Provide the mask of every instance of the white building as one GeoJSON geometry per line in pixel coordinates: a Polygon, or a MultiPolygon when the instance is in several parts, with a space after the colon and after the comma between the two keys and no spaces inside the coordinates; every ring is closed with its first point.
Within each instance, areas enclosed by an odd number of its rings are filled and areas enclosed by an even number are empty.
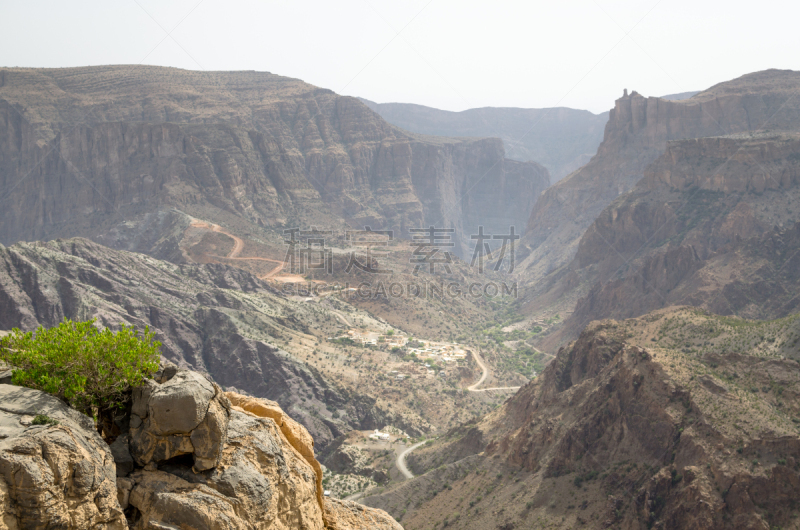
{"type": "Polygon", "coordinates": [[[369,435],[369,438],[373,440],[386,441],[388,441],[390,437],[391,436],[387,433],[380,432],[379,430],[375,430],[372,434],[369,435]]]}

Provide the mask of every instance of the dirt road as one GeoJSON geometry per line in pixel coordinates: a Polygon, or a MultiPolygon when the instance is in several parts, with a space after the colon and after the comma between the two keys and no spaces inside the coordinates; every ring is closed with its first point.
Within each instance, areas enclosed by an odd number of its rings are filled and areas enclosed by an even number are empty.
{"type": "Polygon", "coordinates": [[[244,241],[237,236],[225,230],[219,225],[206,222],[204,221],[196,220],[191,223],[193,227],[209,229],[214,232],[220,233],[230,238],[234,241],[234,245],[230,252],[224,258],[220,256],[211,256],[216,258],[236,260],[275,262],[276,266],[266,274],[257,276],[260,279],[268,279],[273,277],[283,269],[284,263],[285,262],[273,259],[257,257],[241,257],[239,256],[244,248],[244,241]]]}
{"type": "Polygon", "coordinates": [[[399,455],[396,461],[396,466],[401,473],[408,479],[414,478],[414,476],[407,467],[405,462],[406,456],[416,449],[421,446],[427,442],[420,442],[415,444],[408,448],[399,455]]]}
{"type": "Polygon", "coordinates": [[[473,351],[472,355],[476,362],[481,368],[483,372],[479,380],[475,383],[467,388],[468,391],[473,392],[479,392],[499,390],[512,390],[516,391],[520,388],[519,386],[513,387],[496,387],[479,389],[478,387],[483,384],[488,376],[488,368],[477,352],[473,351]]]}

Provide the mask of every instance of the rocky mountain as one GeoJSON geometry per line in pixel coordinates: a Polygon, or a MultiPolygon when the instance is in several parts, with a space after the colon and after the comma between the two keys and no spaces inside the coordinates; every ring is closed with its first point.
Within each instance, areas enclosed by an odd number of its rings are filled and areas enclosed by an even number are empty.
{"type": "Polygon", "coordinates": [[[797,315],[774,321],[753,321],[717,316],[692,308],[670,308],[627,321],[599,321],[586,328],[577,340],[561,350],[543,374],[482,420],[455,430],[410,458],[413,470],[423,475],[386,492],[362,500],[366,504],[383,508],[401,518],[406,529],[429,528],[432,523],[467,529],[565,526],[591,528],[758,528],[793,527],[797,515],[795,501],[800,492],[800,320],[797,315]]]}
{"type": "Polygon", "coordinates": [[[454,137],[497,137],[503,140],[507,157],[523,161],[535,161],[546,167],[555,183],[588,162],[595,153],[603,137],[603,128],[608,118],[608,111],[600,114],[563,107],[539,109],[483,107],[457,112],[446,111],[420,105],[403,103],[377,103],[361,98],[363,102],[390,123],[406,130],[421,134],[454,137]]]}
{"type": "Polygon", "coordinates": [[[645,98],[634,91],[617,100],[606,125],[603,141],[591,161],[547,190],[536,202],[520,247],[521,267],[532,281],[538,281],[569,263],[576,254],[581,237],[601,212],[619,196],[628,191],[643,177],[645,168],[665,152],[669,140],[727,135],[750,131],[800,131],[800,72],[779,70],[766,70],[716,85],[688,99],[670,100],[654,97],[645,98]]]}
{"type": "Polygon", "coordinates": [[[75,239],[38,243],[23,243],[0,249],[0,329],[53,327],[63,319],[86,320],[92,318],[112,329],[122,323],[155,330],[165,358],[181,366],[208,374],[222,386],[276,401],[308,429],[320,449],[336,437],[354,428],[373,429],[395,424],[416,435],[428,425],[419,416],[400,407],[390,408],[378,402],[378,396],[362,393],[324,373],[310,361],[285,351],[290,341],[316,343],[316,338],[303,332],[329,333],[340,325],[334,309],[330,314],[322,313],[317,306],[293,302],[250,273],[219,264],[177,265],[139,254],[112,250],[87,240],[75,239]]]}
{"type": "Polygon", "coordinates": [[[422,137],[391,125],[359,101],[292,79],[259,72],[197,72],[150,66],[111,66],[57,69],[0,68],[0,187],[3,191],[0,243],[83,236],[120,248],[150,252],[173,208],[215,223],[228,216],[239,219],[255,232],[288,226],[354,227],[395,230],[398,236],[409,237],[409,228],[431,225],[456,228],[459,237],[455,252],[466,255],[470,236],[480,224],[495,232],[524,224],[537,197],[549,183],[548,171],[538,164],[506,159],[501,139],[422,137]]]}
{"type": "Polygon", "coordinates": [[[635,317],[660,307],[688,304],[705,308],[717,314],[763,319],[780,318],[797,310],[800,233],[800,135],[787,133],[763,133],[671,141],[666,152],[645,170],[645,176],[633,189],[608,205],[582,237],[569,272],[556,284],[556,292],[567,284],[584,286],[581,298],[562,328],[544,341],[550,348],[572,337],[593,319],[635,317]]]}
{"type": "Polygon", "coordinates": [[[153,530],[168,528],[199,530],[211,528],[302,528],[324,530],[355,530],[363,528],[397,530],[403,528],[384,512],[343,501],[323,497],[321,468],[314,455],[314,443],[308,432],[273,403],[230,392],[223,393],[219,386],[200,374],[163,363],[160,371],[142,387],[134,389],[127,408],[114,419],[121,433],[110,445],[98,435],[92,419],[73,410],[55,397],[34,389],[0,384],[2,435],[0,442],[0,519],[4,528],[127,529],[153,530]]]}
{"type": "Polygon", "coordinates": [[[687,91],[689,92],[684,92],[672,94],[661,96],[661,99],[668,100],[677,101],[681,100],[688,99],[700,93],[700,91],[687,91]]]}

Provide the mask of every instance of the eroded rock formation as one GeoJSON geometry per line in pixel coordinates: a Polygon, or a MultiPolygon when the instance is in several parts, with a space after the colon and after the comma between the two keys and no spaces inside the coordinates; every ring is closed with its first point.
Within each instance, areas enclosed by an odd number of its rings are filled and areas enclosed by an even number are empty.
{"type": "Polygon", "coordinates": [[[714,86],[688,99],[677,101],[642,96],[634,91],[617,100],[607,122],[604,138],[596,154],[589,163],[547,190],[534,206],[521,247],[522,267],[527,269],[526,275],[535,281],[569,263],[575,255],[581,236],[603,210],[620,195],[628,191],[643,177],[645,168],[664,153],[670,140],[727,135],[749,131],[800,131],[800,100],[794,96],[800,91],[800,73],[792,71],[768,70],[746,75],[740,78],[714,86]]]}
{"type": "Polygon", "coordinates": [[[306,429],[286,415],[276,403],[222,391],[202,375],[165,363],[155,378],[134,391],[129,411],[115,419],[123,433],[109,446],[99,437],[91,419],[74,411],[55,398],[38,391],[0,384],[0,523],[3,528],[123,529],[129,527],[142,530],[181,528],[186,530],[271,528],[321,530],[402,529],[386,512],[323,498],[321,468],[314,455],[314,442],[306,429]],[[31,426],[33,414],[47,414],[58,425],[31,426]]]}
{"type": "Polygon", "coordinates": [[[514,224],[520,232],[538,195],[549,183],[548,171],[534,162],[506,161],[501,140],[422,137],[392,126],[358,100],[266,72],[194,72],[148,65],[51,69],[0,69],[0,185],[4,190],[0,242],[88,236],[116,248],[153,252],[159,241],[150,231],[160,228],[171,207],[214,221],[231,214],[256,231],[265,226],[282,229],[287,222],[338,229],[344,220],[357,228],[394,229],[397,235],[409,238],[409,228],[433,225],[458,229],[457,253],[465,254],[470,235],[480,224],[497,234],[514,224]]]}
{"type": "Polygon", "coordinates": [[[108,446],[97,433],[91,419],[70,408],[58,399],[40,391],[0,383],[0,527],[4,530],[58,528],[74,530],[87,528],[120,529],[127,528],[127,522],[117,498],[114,460],[108,446]],[[44,415],[58,424],[33,425],[32,421],[39,415],[44,415]]]}
{"type": "Polygon", "coordinates": [[[149,379],[144,386],[135,390],[132,402],[130,426],[130,441],[131,455],[141,467],[151,462],[159,463],[184,455],[192,455],[194,464],[193,471],[204,471],[217,467],[221,456],[220,451],[226,442],[230,411],[230,405],[219,387],[196,372],[181,370],[160,385],[149,379]]]}

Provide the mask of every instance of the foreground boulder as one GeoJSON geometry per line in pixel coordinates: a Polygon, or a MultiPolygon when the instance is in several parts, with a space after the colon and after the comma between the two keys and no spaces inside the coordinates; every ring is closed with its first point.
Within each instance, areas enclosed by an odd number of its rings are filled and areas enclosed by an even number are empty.
{"type": "Polygon", "coordinates": [[[162,466],[156,471],[138,470],[129,476],[132,486],[128,501],[138,512],[135,528],[147,529],[168,527],[173,524],[186,529],[223,528],[286,528],[324,529],[323,514],[317,501],[315,472],[302,456],[293,449],[274,421],[268,418],[260,418],[235,410],[231,412],[227,443],[222,450],[219,465],[213,469],[195,473],[190,467],[179,462],[162,466]]]}
{"type": "Polygon", "coordinates": [[[282,411],[275,403],[228,392],[221,396],[230,404],[226,439],[219,449],[219,461],[213,469],[198,471],[188,460],[173,459],[155,467],[149,462],[147,468],[137,470],[128,477],[120,480],[120,498],[124,499],[125,507],[135,512],[132,522],[134,527],[142,530],[178,527],[188,529],[247,529],[251,528],[357,530],[394,530],[402,528],[385,512],[342,501],[324,499],[322,495],[321,468],[314,456],[313,440],[306,430],[282,411]]]}
{"type": "Polygon", "coordinates": [[[161,385],[149,379],[145,385],[134,392],[130,424],[130,443],[131,453],[138,465],[145,466],[151,462],[159,463],[184,455],[193,455],[194,470],[203,471],[216,467],[226,440],[230,406],[218,386],[196,372],[181,369],[161,385]]]}
{"type": "Polygon", "coordinates": [[[9,385],[0,385],[0,529],[63,529],[210,530],[289,529],[322,530],[396,530],[402,528],[384,512],[351,503],[327,500],[322,496],[322,470],[314,454],[314,442],[306,429],[283,412],[276,403],[225,392],[199,373],[167,367],[133,393],[130,411],[115,419],[122,432],[109,447],[98,435],[92,420],[43,392],[9,385]],[[36,414],[45,414],[59,424],[30,425],[36,414]]]}
{"type": "Polygon", "coordinates": [[[114,461],[108,446],[97,433],[91,419],[70,408],[58,399],[41,391],[0,383],[0,529],[42,529],[46,528],[71,529],[122,529],[128,526],[117,496],[114,461]],[[58,424],[33,425],[32,420],[41,413],[58,424]]]}

